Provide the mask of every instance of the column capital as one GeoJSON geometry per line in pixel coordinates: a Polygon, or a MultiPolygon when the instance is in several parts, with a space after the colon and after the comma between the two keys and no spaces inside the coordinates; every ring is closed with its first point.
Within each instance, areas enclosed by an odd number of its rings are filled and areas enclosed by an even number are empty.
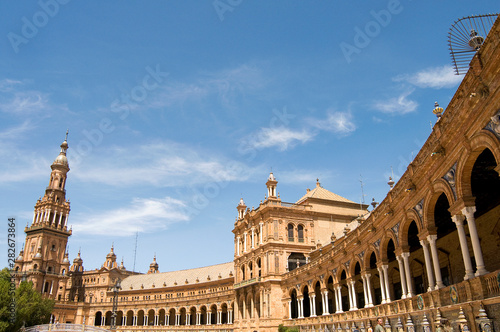
{"type": "Polygon", "coordinates": [[[452,221],[456,224],[457,228],[459,226],[463,226],[463,224],[465,217],[463,214],[459,214],[451,216],[452,221]]]}
{"type": "Polygon", "coordinates": [[[476,207],[475,205],[473,206],[465,206],[461,211],[462,213],[467,219],[469,221],[472,219],[474,219],[474,214],[476,211],[476,207]]]}
{"type": "Polygon", "coordinates": [[[427,245],[428,241],[426,239],[422,239],[418,241],[420,242],[418,243],[420,243],[422,247],[425,247],[427,245]]]}
{"type": "Polygon", "coordinates": [[[455,203],[452,204],[448,210],[451,214],[452,215],[460,214],[461,211],[464,207],[469,206],[474,206],[475,204],[475,197],[470,196],[468,197],[461,197],[456,200],[455,203]]]}
{"type": "Polygon", "coordinates": [[[403,252],[401,253],[401,257],[406,258],[404,257],[408,258],[410,256],[410,252],[408,251],[403,252]]]}
{"type": "Polygon", "coordinates": [[[430,243],[435,243],[435,242],[437,239],[437,235],[435,234],[430,234],[432,235],[428,235],[427,239],[429,242],[430,243]]]}

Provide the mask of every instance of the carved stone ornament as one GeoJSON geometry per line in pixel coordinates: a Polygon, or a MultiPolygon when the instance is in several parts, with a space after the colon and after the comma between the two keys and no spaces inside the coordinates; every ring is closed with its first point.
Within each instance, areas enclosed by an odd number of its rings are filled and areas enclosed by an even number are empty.
{"type": "Polygon", "coordinates": [[[485,129],[491,132],[500,140],[500,111],[499,109],[495,115],[491,117],[491,121],[488,123],[484,129],[485,129]]]}
{"type": "Polygon", "coordinates": [[[455,182],[455,176],[457,163],[455,163],[452,167],[443,177],[444,180],[448,182],[448,183],[452,189],[454,196],[455,200],[457,198],[455,182]]]}

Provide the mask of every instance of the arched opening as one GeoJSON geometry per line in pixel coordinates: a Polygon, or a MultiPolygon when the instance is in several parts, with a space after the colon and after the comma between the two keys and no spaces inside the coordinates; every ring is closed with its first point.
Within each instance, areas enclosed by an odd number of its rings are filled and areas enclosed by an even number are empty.
{"type": "Polygon", "coordinates": [[[257,265],[258,277],[261,277],[261,258],[258,258],[257,261],[257,265]]]}
{"type": "Polygon", "coordinates": [[[349,306],[349,292],[347,282],[346,280],[347,278],[345,270],[341,271],[340,281],[339,283],[341,287],[341,295],[342,311],[349,311],[350,307],[349,306]]]}
{"type": "Polygon", "coordinates": [[[181,308],[179,312],[180,314],[179,321],[179,325],[186,325],[186,308],[182,307],[184,308],[181,308]]]}
{"type": "Polygon", "coordinates": [[[123,324],[123,312],[121,311],[117,311],[116,322],[115,320],[116,326],[122,326],[123,324]]]}
{"type": "Polygon", "coordinates": [[[103,322],[105,326],[109,326],[111,325],[112,313],[111,311],[107,311],[104,316],[104,322],[103,322]]]}
{"type": "Polygon", "coordinates": [[[328,299],[328,305],[329,313],[331,314],[335,312],[334,300],[335,298],[334,291],[333,278],[334,277],[330,276],[327,281],[328,299]]]}
{"type": "Polygon", "coordinates": [[[162,326],[165,325],[165,317],[166,313],[165,309],[160,309],[158,313],[159,316],[158,321],[158,325],[162,326]]]}
{"type": "Polygon", "coordinates": [[[147,325],[149,326],[153,326],[155,323],[155,311],[152,309],[151,308],[148,312],[147,325]]]}
{"type": "Polygon", "coordinates": [[[314,291],[315,297],[314,299],[315,303],[316,315],[322,315],[323,313],[322,298],[321,291],[321,287],[319,282],[316,282],[314,287],[314,291]]]}
{"type": "Polygon", "coordinates": [[[365,307],[365,304],[363,286],[361,276],[361,267],[358,261],[356,263],[354,271],[354,275],[353,279],[355,282],[354,288],[355,290],[355,297],[357,301],[357,308],[361,308],[365,307]]]}
{"type": "Polygon", "coordinates": [[[382,300],[382,295],[380,285],[380,277],[378,273],[377,266],[377,259],[375,253],[376,252],[372,252],[369,257],[369,265],[370,273],[372,276],[371,280],[371,284],[373,287],[373,292],[372,296],[373,304],[376,305],[381,304],[382,300]]]}
{"type": "Polygon", "coordinates": [[[310,317],[311,313],[310,303],[309,296],[309,290],[307,286],[306,286],[303,291],[303,313],[304,317],[310,317]]]}
{"type": "Polygon", "coordinates": [[[294,242],[294,228],[293,224],[288,224],[287,227],[288,237],[288,241],[290,242],[294,242]]]}
{"type": "Polygon", "coordinates": [[[133,312],[134,311],[130,310],[128,312],[127,310],[126,319],[126,325],[128,326],[132,326],[133,324],[133,316],[134,318],[133,312]]]}
{"type": "MultiPolygon", "coordinates": [[[[463,279],[465,272],[460,246],[449,245],[452,243],[459,244],[459,241],[454,222],[452,221],[450,212],[448,211],[450,206],[446,196],[443,192],[436,202],[434,210],[434,217],[435,225],[437,228],[437,240],[438,258],[443,285],[447,286],[451,284],[454,276],[463,279]],[[457,263],[453,267],[454,271],[451,272],[450,260],[452,259],[452,255],[457,263]]],[[[456,282],[461,281],[457,279],[456,282]]]]}
{"type": "Polygon", "coordinates": [[[173,326],[176,324],[176,312],[173,308],[169,310],[168,325],[173,326]]]}
{"type": "Polygon", "coordinates": [[[249,279],[252,279],[253,277],[253,263],[251,262],[249,262],[248,265],[249,279]]]}
{"type": "Polygon", "coordinates": [[[137,326],[144,326],[145,322],[145,314],[143,310],[139,310],[137,314],[137,326]]]}
{"type": "Polygon", "coordinates": [[[223,303],[221,309],[221,324],[227,324],[228,322],[228,307],[226,303],[223,303]]]}
{"type": "Polygon", "coordinates": [[[94,324],[96,326],[101,326],[102,322],[102,313],[99,311],[97,311],[95,315],[94,324]]]}
{"type": "Polygon", "coordinates": [[[477,158],[472,169],[471,180],[471,188],[473,196],[476,198],[475,202],[476,208],[475,217],[477,218],[494,208],[500,204],[500,179],[499,174],[494,170],[497,166],[495,158],[489,149],[485,149],[477,158]]]}
{"type": "Polygon", "coordinates": [[[413,219],[408,229],[407,239],[410,253],[410,258],[412,258],[412,262],[410,262],[410,268],[413,284],[413,289],[416,294],[420,294],[425,292],[426,287],[424,284],[424,277],[423,262],[424,258],[423,256],[423,252],[418,235],[418,228],[416,223],[413,219]],[[418,264],[412,263],[414,262],[418,264]]]}
{"type": "Polygon", "coordinates": [[[301,253],[291,253],[289,257],[288,258],[288,267],[289,271],[291,271],[301,266],[306,264],[306,257],[301,253]]]}
{"type": "Polygon", "coordinates": [[[298,304],[297,293],[295,289],[293,289],[290,295],[291,305],[291,317],[289,318],[293,319],[298,318],[298,304]]]}
{"type": "Polygon", "coordinates": [[[216,305],[212,305],[210,308],[210,314],[211,318],[210,321],[211,325],[217,324],[217,307],[216,305]]]}
{"type": "Polygon", "coordinates": [[[191,307],[189,313],[190,313],[189,318],[189,325],[196,325],[196,309],[195,307],[191,307]]]}
{"type": "Polygon", "coordinates": [[[241,268],[241,279],[242,281],[246,280],[245,275],[245,266],[244,264],[241,268]]]}
{"type": "Polygon", "coordinates": [[[203,325],[207,324],[207,310],[206,306],[202,306],[200,309],[200,315],[201,313],[200,320],[200,324],[203,325]]]}
{"type": "Polygon", "coordinates": [[[302,225],[298,225],[297,228],[298,241],[299,243],[303,243],[304,241],[304,227],[302,225]]]}
{"type": "Polygon", "coordinates": [[[255,301],[254,305],[255,309],[255,318],[260,318],[260,301],[261,301],[260,297],[260,293],[258,291],[255,295],[255,301]]]}

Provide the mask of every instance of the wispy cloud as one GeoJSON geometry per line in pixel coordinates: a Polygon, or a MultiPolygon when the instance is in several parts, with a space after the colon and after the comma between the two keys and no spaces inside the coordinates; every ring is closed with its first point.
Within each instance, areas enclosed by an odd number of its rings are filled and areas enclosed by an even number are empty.
{"type": "Polygon", "coordinates": [[[251,147],[257,149],[276,147],[280,150],[284,151],[296,145],[305,143],[313,139],[314,135],[312,132],[309,132],[304,129],[300,130],[294,130],[284,127],[277,127],[275,128],[262,128],[253,136],[248,140],[251,147]]]}
{"type": "Polygon", "coordinates": [[[186,204],[182,201],[170,197],[158,198],[134,198],[127,207],[97,213],[94,215],[76,216],[72,219],[73,225],[73,229],[80,234],[103,235],[113,234],[113,236],[129,236],[138,232],[143,232],[150,233],[161,230],[167,229],[169,225],[179,222],[184,222],[189,220],[189,215],[185,212],[186,204]]]}
{"type": "Polygon", "coordinates": [[[332,132],[338,134],[342,136],[347,135],[356,130],[356,125],[354,124],[352,114],[349,112],[333,112],[331,110],[327,112],[327,118],[323,120],[310,120],[311,125],[321,130],[332,132]]]}
{"type": "MultiPolygon", "coordinates": [[[[72,165],[74,176],[80,180],[88,182],[99,182],[113,186],[150,185],[158,187],[169,187],[199,184],[210,182],[245,181],[253,172],[245,165],[223,157],[215,157],[206,152],[200,152],[188,146],[170,142],[160,142],[124,148],[119,146],[108,148],[105,156],[101,155],[95,161],[91,155],[79,164],[72,165]]],[[[71,163],[71,155],[69,151],[68,156],[71,163]]]]}
{"type": "Polygon", "coordinates": [[[30,89],[28,83],[22,81],[7,79],[0,80],[0,112],[21,115],[23,116],[30,115],[57,108],[64,108],[66,107],[51,105],[50,103],[48,94],[40,91],[30,89]]]}
{"type": "Polygon", "coordinates": [[[291,184],[307,184],[312,186],[316,181],[317,179],[324,180],[328,179],[332,176],[330,170],[326,170],[296,169],[294,170],[279,172],[279,179],[282,183],[291,184]]]}
{"type": "Polygon", "coordinates": [[[383,100],[376,101],[373,106],[375,109],[384,113],[393,114],[391,115],[405,114],[413,112],[417,109],[418,103],[415,101],[408,98],[416,89],[412,88],[401,93],[399,96],[383,100]]]}
{"type": "Polygon", "coordinates": [[[393,80],[399,82],[404,81],[421,88],[434,88],[432,89],[450,88],[454,87],[462,81],[462,76],[455,75],[455,72],[451,66],[446,65],[444,66],[427,68],[414,74],[406,74],[398,76],[393,80]]]}

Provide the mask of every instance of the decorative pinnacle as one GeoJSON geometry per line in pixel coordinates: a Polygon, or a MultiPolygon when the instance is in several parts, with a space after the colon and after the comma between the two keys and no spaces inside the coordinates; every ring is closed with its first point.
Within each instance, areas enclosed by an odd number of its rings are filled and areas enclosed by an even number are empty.
{"type": "Polygon", "coordinates": [[[434,106],[436,107],[433,109],[433,113],[437,116],[438,120],[442,115],[443,111],[443,108],[439,106],[438,102],[436,101],[434,106]]]}

